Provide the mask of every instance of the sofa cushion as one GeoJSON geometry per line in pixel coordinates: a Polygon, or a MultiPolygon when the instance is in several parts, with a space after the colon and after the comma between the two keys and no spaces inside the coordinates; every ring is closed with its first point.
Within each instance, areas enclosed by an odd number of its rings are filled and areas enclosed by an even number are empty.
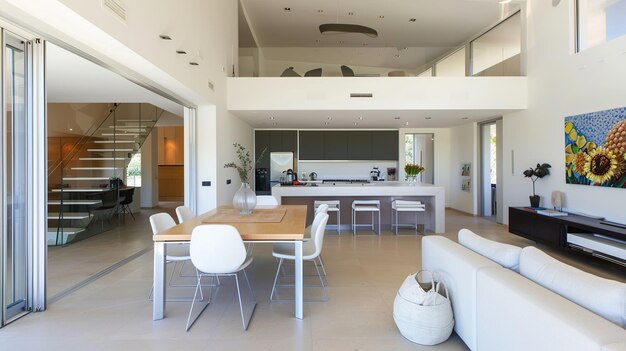
{"type": "Polygon", "coordinates": [[[521,248],[516,246],[501,243],[484,238],[467,229],[461,229],[458,234],[458,240],[460,244],[481,255],[490,259],[504,267],[515,271],[519,271],[519,259],[521,251],[521,248]]]}
{"type": "Polygon", "coordinates": [[[520,258],[520,273],[527,278],[548,289],[564,297],[622,327],[626,327],[626,284],[596,276],[582,271],[557,260],[534,247],[527,247],[522,250],[520,258]]]}

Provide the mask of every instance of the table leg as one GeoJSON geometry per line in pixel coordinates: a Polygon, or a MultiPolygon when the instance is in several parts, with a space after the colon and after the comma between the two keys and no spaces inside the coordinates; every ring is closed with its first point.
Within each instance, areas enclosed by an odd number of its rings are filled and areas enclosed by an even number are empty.
{"type": "Polygon", "coordinates": [[[295,241],[295,317],[299,319],[303,319],[303,262],[302,241],[295,241]]]}
{"type": "Polygon", "coordinates": [[[166,245],[165,242],[154,242],[154,266],[153,289],[153,320],[163,319],[164,315],[166,294],[165,285],[165,260],[166,254],[165,250],[166,245]]]}

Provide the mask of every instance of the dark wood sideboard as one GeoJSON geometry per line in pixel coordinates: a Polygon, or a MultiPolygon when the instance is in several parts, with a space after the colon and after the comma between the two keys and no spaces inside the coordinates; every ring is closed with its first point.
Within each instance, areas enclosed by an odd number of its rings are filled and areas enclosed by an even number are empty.
{"type": "Polygon", "coordinates": [[[624,266],[626,262],[622,262],[592,251],[582,249],[574,245],[567,244],[567,233],[597,234],[623,241],[626,241],[626,228],[602,223],[602,220],[571,214],[567,216],[554,217],[538,214],[535,210],[525,207],[509,207],[509,232],[546,245],[566,250],[573,250],[594,256],[624,266]]]}

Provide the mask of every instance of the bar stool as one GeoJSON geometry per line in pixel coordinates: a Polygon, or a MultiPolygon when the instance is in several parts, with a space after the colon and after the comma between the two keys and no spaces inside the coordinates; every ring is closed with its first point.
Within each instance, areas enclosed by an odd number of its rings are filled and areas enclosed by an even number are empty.
{"type": "Polygon", "coordinates": [[[318,200],[314,201],[314,210],[317,211],[318,207],[324,204],[328,206],[327,212],[336,212],[337,219],[336,220],[336,229],[338,234],[340,234],[340,220],[341,216],[340,201],[338,200],[318,200]]]}
{"type": "Polygon", "coordinates": [[[371,228],[376,234],[380,235],[381,232],[380,227],[380,200],[354,200],[352,203],[352,225],[353,235],[356,235],[356,230],[358,226],[367,226],[371,228]],[[372,217],[371,225],[369,224],[361,224],[363,225],[356,224],[357,214],[359,212],[370,212],[372,217]],[[376,233],[374,230],[374,214],[376,211],[378,214],[378,232],[376,233]]]}
{"type": "Polygon", "coordinates": [[[391,206],[392,213],[391,226],[392,232],[395,226],[395,234],[398,235],[398,226],[406,227],[415,228],[417,233],[418,220],[418,216],[419,212],[425,212],[425,205],[419,201],[393,200],[391,206]],[[398,212],[415,212],[415,225],[409,224],[398,224],[398,212]]]}

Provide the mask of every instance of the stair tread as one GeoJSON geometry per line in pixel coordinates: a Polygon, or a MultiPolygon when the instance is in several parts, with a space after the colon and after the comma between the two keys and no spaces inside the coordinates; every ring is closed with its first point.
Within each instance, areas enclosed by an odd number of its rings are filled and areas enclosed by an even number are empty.
{"type": "Polygon", "coordinates": [[[105,161],[109,160],[113,161],[120,160],[129,160],[132,158],[124,157],[114,157],[116,158],[110,157],[82,157],[78,159],[80,160],[89,161],[105,161]]]}
{"type": "MultiPolygon", "coordinates": [[[[63,212],[63,219],[87,219],[91,216],[89,212],[63,212]]],[[[49,213],[48,214],[48,219],[59,219],[60,212],[51,212],[49,213]]]]}
{"type": "MultiPolygon", "coordinates": [[[[101,204],[103,200],[63,200],[63,205],[94,205],[101,204]]],[[[61,200],[49,200],[48,203],[50,205],[61,205],[61,200]]]]}
{"type": "Polygon", "coordinates": [[[80,181],[97,180],[108,180],[111,178],[109,177],[63,177],[63,180],[75,180],[80,181]]]}
{"type": "Polygon", "coordinates": [[[119,167],[72,167],[69,169],[74,170],[112,170],[119,169],[119,167]]]}
{"type": "Polygon", "coordinates": [[[93,148],[88,148],[87,151],[92,152],[131,152],[136,150],[134,149],[129,149],[119,148],[115,149],[93,148]]]}

